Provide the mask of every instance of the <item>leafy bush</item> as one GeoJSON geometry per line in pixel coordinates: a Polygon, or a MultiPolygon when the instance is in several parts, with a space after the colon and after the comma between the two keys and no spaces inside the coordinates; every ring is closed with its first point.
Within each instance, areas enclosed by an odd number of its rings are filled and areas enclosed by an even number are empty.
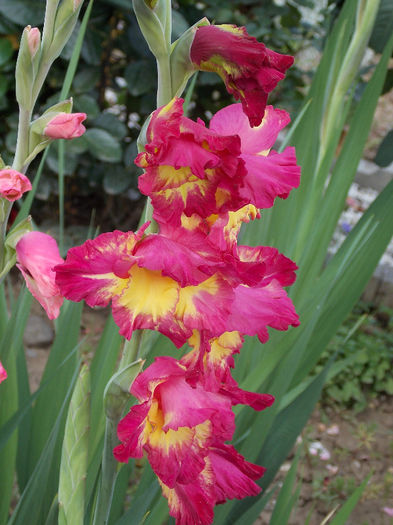
{"type": "Polygon", "coordinates": [[[321,358],[315,371],[319,372],[333,354],[337,353],[336,363],[338,367],[346,362],[351,361],[346,367],[326,384],[323,393],[322,401],[327,404],[331,403],[353,408],[358,412],[366,407],[369,396],[377,396],[382,394],[393,395],[393,379],[391,373],[393,361],[393,310],[386,308],[377,309],[372,305],[365,303],[359,303],[352,313],[340,328],[321,358]],[[348,335],[360,322],[361,324],[351,337],[347,340],[348,335]]]}

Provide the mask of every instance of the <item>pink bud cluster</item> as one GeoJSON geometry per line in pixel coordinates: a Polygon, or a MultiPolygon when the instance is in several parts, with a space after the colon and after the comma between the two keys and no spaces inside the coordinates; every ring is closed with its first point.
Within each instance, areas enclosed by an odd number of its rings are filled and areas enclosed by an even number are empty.
{"type": "Polygon", "coordinates": [[[288,113],[266,105],[267,94],[283,76],[293,59],[273,52],[247,35],[244,29],[231,26],[210,26],[197,30],[190,57],[199,69],[221,73],[229,91],[243,102],[223,109],[213,117],[208,128],[200,119],[196,122],[184,116],[182,100],[176,98],[154,112],[147,130],[145,151],[137,155],[136,164],[145,170],[139,181],[140,191],[151,198],[159,233],[146,233],[148,222],[137,233],[116,231],[104,234],[68,251],[65,262],[55,267],[57,287],[66,298],[76,301],[85,300],[89,306],[105,306],[111,303],[113,315],[122,335],[129,339],[135,329],[155,330],[167,336],[179,348],[187,342],[190,350],[181,358],[159,357],[137,377],[130,390],[138,401],[118,426],[119,444],[113,452],[119,461],[147,456],[178,525],[209,525],[214,519],[214,506],[229,499],[257,495],[261,488],[254,482],[263,475],[264,468],[248,462],[229,444],[235,429],[233,405],[246,404],[255,410],[263,410],[273,403],[272,395],[243,391],[231,375],[235,354],[240,352],[245,335],[256,336],[263,342],[269,339],[268,327],[284,331],[300,322],[285,288],[294,282],[296,265],[272,247],[239,245],[238,236],[241,225],[260,217],[260,209],[272,207],[276,198],[284,199],[299,185],[300,171],[293,148],[288,147],[281,154],[272,149],[279,132],[289,121],[288,113]]]}

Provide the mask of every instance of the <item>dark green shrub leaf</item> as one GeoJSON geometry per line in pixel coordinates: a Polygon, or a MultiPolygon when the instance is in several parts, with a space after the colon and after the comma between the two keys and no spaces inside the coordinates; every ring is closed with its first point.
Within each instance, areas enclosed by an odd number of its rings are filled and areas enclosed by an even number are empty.
{"type": "Polygon", "coordinates": [[[106,193],[113,195],[119,194],[125,191],[130,185],[132,181],[132,173],[127,169],[120,166],[116,165],[107,172],[104,177],[103,184],[104,189],[106,193]]]}
{"type": "Polygon", "coordinates": [[[0,5],[0,13],[5,17],[20,26],[24,26],[28,23],[32,26],[41,25],[44,18],[44,13],[45,3],[40,0],[29,0],[29,2],[22,0],[1,0],[0,5]]]}
{"type": "Polygon", "coordinates": [[[156,80],[155,66],[149,60],[139,60],[128,65],[125,71],[125,79],[127,82],[127,86],[129,93],[133,96],[139,96],[150,91],[154,88],[156,80]]]}
{"type": "Polygon", "coordinates": [[[95,127],[101,128],[105,130],[111,134],[115,138],[120,140],[124,138],[127,134],[127,128],[124,123],[119,120],[114,114],[110,113],[101,113],[94,121],[93,123],[95,127]]]}
{"type": "Polygon", "coordinates": [[[107,131],[96,128],[88,129],[84,136],[88,146],[89,152],[95,157],[103,161],[115,163],[120,161],[122,157],[122,150],[120,145],[107,131]]]}
{"type": "Polygon", "coordinates": [[[97,103],[94,98],[88,95],[81,95],[76,98],[74,103],[74,107],[77,111],[86,113],[88,118],[89,119],[93,119],[97,117],[100,111],[99,107],[97,103]]]}
{"type": "Polygon", "coordinates": [[[4,65],[9,60],[13,53],[13,50],[11,42],[6,38],[2,38],[0,41],[0,66],[4,65]]]}

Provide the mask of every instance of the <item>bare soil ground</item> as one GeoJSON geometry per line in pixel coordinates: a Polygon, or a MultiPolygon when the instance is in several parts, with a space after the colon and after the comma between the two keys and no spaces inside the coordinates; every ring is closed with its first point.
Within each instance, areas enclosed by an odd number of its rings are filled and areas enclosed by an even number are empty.
{"type": "MultiPolygon", "coordinates": [[[[338,412],[317,407],[302,435],[302,443],[297,446],[304,446],[304,454],[298,472],[298,483],[302,484],[298,506],[291,515],[290,525],[305,525],[308,516],[312,516],[309,525],[321,525],[330,512],[337,511],[367,476],[371,476],[361,499],[347,523],[349,525],[391,525],[393,521],[384,511],[383,507],[393,507],[393,398],[385,398],[371,402],[365,411],[357,415],[347,410],[338,412]],[[330,459],[322,459],[325,454],[311,455],[310,450],[315,442],[321,443],[324,449],[330,455],[330,459]]],[[[256,525],[268,524],[274,500],[263,513],[256,525]]],[[[282,481],[289,466],[289,461],[283,465],[277,478],[278,482],[282,481]]]]}

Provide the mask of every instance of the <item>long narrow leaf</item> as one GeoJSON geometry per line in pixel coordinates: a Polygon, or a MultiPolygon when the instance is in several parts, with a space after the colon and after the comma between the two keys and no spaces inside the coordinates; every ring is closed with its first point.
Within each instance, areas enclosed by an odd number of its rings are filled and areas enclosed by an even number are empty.
{"type": "Polygon", "coordinates": [[[53,495],[45,510],[44,501],[45,492],[49,494],[53,493],[53,487],[48,486],[51,482],[52,477],[50,473],[52,469],[52,465],[56,457],[56,447],[63,424],[65,414],[78,374],[78,367],[76,367],[65,396],[45,446],[34,471],[26,487],[10,520],[9,525],[36,525],[42,525],[43,520],[43,516],[47,516],[53,500],[53,495]]]}
{"type": "Polygon", "coordinates": [[[345,503],[330,523],[330,525],[345,525],[350,515],[354,509],[356,505],[360,499],[370,479],[371,475],[369,475],[357,489],[353,493],[345,503]]]}
{"type": "Polygon", "coordinates": [[[59,525],[83,525],[85,502],[85,485],[88,459],[89,437],[90,382],[90,375],[86,364],[81,370],[69,405],[62,450],[58,496],[59,506],[59,525]]]}

